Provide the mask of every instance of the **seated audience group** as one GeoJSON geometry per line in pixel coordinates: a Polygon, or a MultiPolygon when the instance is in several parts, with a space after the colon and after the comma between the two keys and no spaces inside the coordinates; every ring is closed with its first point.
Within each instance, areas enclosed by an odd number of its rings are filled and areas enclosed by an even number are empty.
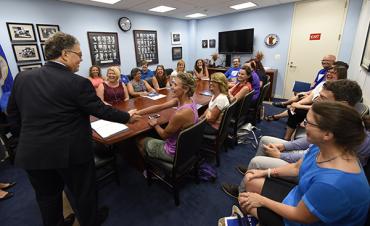
{"type": "MultiPolygon", "coordinates": [[[[233,206],[233,213],[248,214],[258,218],[260,225],[365,225],[370,204],[370,192],[368,182],[362,166],[367,165],[370,154],[370,116],[362,116],[353,107],[362,100],[362,92],[360,86],[355,82],[347,79],[348,64],[338,61],[334,63],[335,57],[328,55],[322,61],[325,71],[321,70],[318,74],[325,73],[322,77],[314,79],[319,83],[313,85],[313,90],[304,94],[304,98],[294,96],[289,104],[288,111],[289,117],[296,117],[297,110],[304,109],[304,114],[295,122],[295,126],[304,126],[307,136],[291,141],[291,134],[283,139],[267,136],[262,137],[258,146],[256,156],[250,161],[248,166],[238,166],[237,169],[244,177],[239,185],[226,183],[221,184],[223,191],[230,196],[238,200],[240,208],[233,206]]],[[[219,225],[225,225],[225,218],[220,218],[219,225]]]]}
{"type": "MultiPolygon", "coordinates": [[[[361,225],[365,222],[370,202],[369,186],[362,167],[367,164],[370,153],[370,134],[368,130],[370,123],[369,117],[362,118],[354,107],[362,98],[362,91],[357,83],[347,79],[348,64],[336,60],[334,56],[328,54],[322,61],[323,68],[317,75],[310,91],[298,94],[286,102],[276,103],[276,107],[287,107],[287,110],[279,114],[265,117],[267,121],[288,117],[286,134],[283,139],[265,136],[261,138],[256,155],[247,166],[238,166],[237,169],[245,176],[239,185],[223,183],[221,188],[229,195],[238,199],[241,213],[249,214],[259,219],[262,225],[299,225],[304,224],[313,225],[324,224],[361,225]],[[306,137],[291,141],[293,133],[298,127],[305,127],[306,137]]],[[[158,92],[163,88],[173,88],[173,99],[165,103],[139,110],[134,114],[141,115],[155,113],[167,108],[176,107],[176,110],[165,127],[161,127],[156,118],[151,118],[148,122],[158,134],[160,139],[149,137],[137,138],[137,144],[141,154],[166,161],[173,161],[176,149],[177,137],[180,131],[194,124],[201,118],[206,118],[205,135],[217,135],[223,114],[231,102],[241,99],[254,89],[253,103],[258,99],[261,87],[267,83],[268,79],[261,62],[263,56],[260,52],[255,58],[248,61],[241,67],[239,58],[233,58],[233,66],[224,74],[219,72],[209,75],[205,62],[201,59],[196,60],[192,73],[186,73],[184,60],[180,60],[171,75],[167,75],[163,65],[158,65],[152,74],[144,62],[142,70],[135,68],[131,71],[132,80],[128,82],[127,87],[119,79],[120,71],[114,67],[108,68],[106,81],[101,80],[100,68],[90,68],[90,75],[92,83],[100,82],[96,89],[99,97],[106,103],[111,104],[133,97],[146,95],[151,92],[158,92]],[[209,89],[212,94],[209,104],[203,115],[199,116],[196,105],[192,98],[195,88],[195,79],[210,80],[209,89]]]]}

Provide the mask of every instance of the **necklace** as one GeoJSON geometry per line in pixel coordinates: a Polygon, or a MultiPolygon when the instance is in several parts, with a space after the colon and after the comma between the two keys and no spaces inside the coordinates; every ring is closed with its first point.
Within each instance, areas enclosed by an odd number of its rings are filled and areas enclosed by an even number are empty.
{"type": "MultiPolygon", "coordinates": [[[[316,163],[319,164],[320,164],[332,161],[343,155],[344,154],[339,154],[341,155],[338,155],[327,160],[319,161],[317,160],[319,155],[317,155],[316,159],[316,163]]],[[[321,154],[321,153],[322,152],[318,153],[321,154]]]]}

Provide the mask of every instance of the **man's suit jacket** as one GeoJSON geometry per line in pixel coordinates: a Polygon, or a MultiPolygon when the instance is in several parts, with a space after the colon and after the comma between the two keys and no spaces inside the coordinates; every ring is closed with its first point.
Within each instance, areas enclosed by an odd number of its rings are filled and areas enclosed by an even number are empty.
{"type": "Polygon", "coordinates": [[[89,80],[83,77],[77,75],[68,70],[64,65],[53,62],[47,62],[43,67],[27,71],[21,72],[16,76],[13,87],[8,106],[9,122],[20,127],[19,134],[19,142],[17,148],[15,161],[16,165],[26,169],[47,169],[66,168],[71,164],[78,164],[93,160],[92,141],[92,133],[89,116],[92,115],[102,119],[124,123],[128,122],[130,117],[128,113],[122,112],[104,104],[96,95],[95,90],[89,80]]]}

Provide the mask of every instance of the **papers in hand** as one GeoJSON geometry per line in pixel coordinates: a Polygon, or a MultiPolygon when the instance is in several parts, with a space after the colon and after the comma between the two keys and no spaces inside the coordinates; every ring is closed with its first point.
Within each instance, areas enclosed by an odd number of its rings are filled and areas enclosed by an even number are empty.
{"type": "Polygon", "coordinates": [[[151,94],[144,97],[146,97],[150,99],[155,100],[165,97],[167,96],[162,94],[157,93],[155,94],[151,94]]]}
{"type": "Polygon", "coordinates": [[[125,125],[121,123],[112,122],[100,119],[91,123],[91,127],[103,138],[106,138],[120,132],[122,132],[128,129],[129,128],[125,125]]]}

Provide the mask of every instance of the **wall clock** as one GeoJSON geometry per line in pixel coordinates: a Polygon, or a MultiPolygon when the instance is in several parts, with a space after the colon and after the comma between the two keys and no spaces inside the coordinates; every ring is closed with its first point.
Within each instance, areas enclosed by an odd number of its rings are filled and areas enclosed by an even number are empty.
{"type": "Polygon", "coordinates": [[[131,28],[131,22],[129,18],[125,17],[121,17],[118,22],[118,24],[121,30],[125,32],[130,30],[131,28]]]}

